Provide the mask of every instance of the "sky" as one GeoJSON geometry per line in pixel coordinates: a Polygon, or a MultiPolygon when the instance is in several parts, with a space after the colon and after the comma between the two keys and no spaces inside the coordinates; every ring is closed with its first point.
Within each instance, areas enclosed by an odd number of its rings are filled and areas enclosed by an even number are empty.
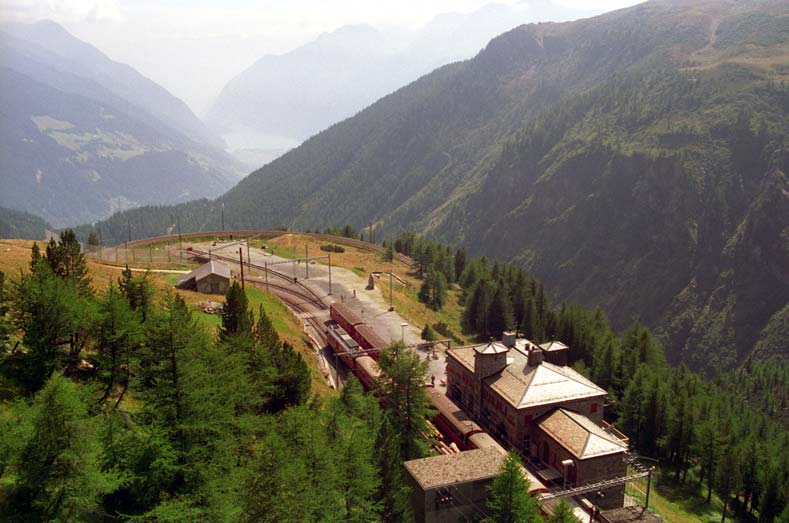
{"type": "MultiPolygon", "coordinates": [[[[264,54],[280,54],[311,41],[323,32],[328,32],[345,25],[367,23],[380,29],[417,28],[444,12],[471,12],[491,2],[513,4],[530,8],[545,0],[179,0],[0,0],[0,18],[4,21],[30,22],[48,18],[62,25],[77,37],[97,47],[115,60],[131,65],[187,102],[198,115],[203,114],[224,84],[264,54]],[[201,79],[197,85],[193,78],[201,79]]],[[[552,0],[556,3],[585,12],[599,13],[639,3],[633,0],[552,0]]]]}

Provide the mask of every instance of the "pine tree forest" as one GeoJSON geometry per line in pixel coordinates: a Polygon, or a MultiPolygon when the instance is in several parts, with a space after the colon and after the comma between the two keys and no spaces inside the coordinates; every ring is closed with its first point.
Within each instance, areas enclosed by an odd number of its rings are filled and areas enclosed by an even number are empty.
{"type": "Polygon", "coordinates": [[[789,511],[789,369],[781,360],[749,361],[738,371],[722,372],[710,379],[690,371],[684,366],[672,367],[667,364],[662,348],[648,328],[636,321],[617,334],[603,311],[569,303],[551,304],[549,291],[533,276],[518,268],[482,257],[468,260],[462,248],[453,253],[449,248],[411,233],[405,233],[393,243],[396,251],[412,256],[425,280],[437,272],[454,277],[459,286],[464,307],[464,327],[467,333],[481,341],[499,338],[504,331],[512,331],[537,343],[559,340],[570,347],[570,361],[574,368],[608,391],[607,419],[629,436],[638,454],[670,466],[675,479],[682,484],[695,481],[703,488],[708,502],[714,492],[727,506],[733,505],[759,522],[782,521],[789,511]]]}

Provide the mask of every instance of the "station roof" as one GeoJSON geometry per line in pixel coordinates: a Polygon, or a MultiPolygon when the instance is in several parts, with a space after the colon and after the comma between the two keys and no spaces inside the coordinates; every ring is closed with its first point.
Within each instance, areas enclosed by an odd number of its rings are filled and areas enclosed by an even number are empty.
{"type": "Polygon", "coordinates": [[[486,344],[477,345],[473,347],[475,352],[479,354],[497,354],[509,352],[509,348],[502,343],[492,341],[486,344]]]}
{"type": "MultiPolygon", "coordinates": [[[[512,350],[509,354],[507,366],[503,370],[484,379],[485,383],[510,404],[519,409],[596,397],[603,397],[607,395],[606,391],[599,387],[576,371],[566,366],[560,366],[544,361],[536,365],[528,365],[528,355],[518,350],[512,350]]],[[[448,354],[473,373],[474,370],[474,354],[477,346],[452,348],[448,354]]]]}
{"type": "Polygon", "coordinates": [[[560,341],[555,340],[550,342],[544,343],[538,346],[542,349],[547,352],[566,350],[570,348],[566,345],[560,341]]]}
{"type": "Polygon", "coordinates": [[[492,478],[498,475],[505,455],[493,448],[468,450],[460,453],[435,456],[408,461],[404,463],[405,468],[420,486],[424,490],[492,478]]]}
{"type": "Polygon", "coordinates": [[[185,276],[185,277],[178,281],[179,286],[193,279],[197,282],[212,274],[220,276],[224,278],[230,279],[231,277],[230,269],[223,264],[214,260],[210,260],[210,261],[202,265],[185,276]]]}
{"type": "Polygon", "coordinates": [[[627,451],[627,444],[607,432],[601,427],[584,415],[569,410],[558,408],[543,416],[537,421],[537,426],[578,459],[586,459],[611,454],[627,451]]]}

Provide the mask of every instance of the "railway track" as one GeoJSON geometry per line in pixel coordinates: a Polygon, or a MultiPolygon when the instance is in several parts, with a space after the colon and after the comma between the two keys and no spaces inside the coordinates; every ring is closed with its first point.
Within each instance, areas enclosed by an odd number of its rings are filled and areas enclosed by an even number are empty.
{"type": "MultiPolygon", "coordinates": [[[[270,268],[245,261],[243,263],[245,267],[250,268],[266,273],[271,276],[276,277],[288,282],[291,285],[295,285],[304,292],[300,293],[290,288],[282,286],[277,286],[282,289],[287,289],[286,293],[297,294],[321,309],[329,309],[320,296],[311,289],[300,283],[294,282],[292,277],[288,276],[270,268]]],[[[188,254],[195,254],[224,261],[237,265],[241,263],[237,258],[218,254],[214,252],[211,253],[197,249],[193,249],[190,251],[184,251],[188,254]]],[[[268,287],[274,287],[276,284],[269,282],[268,287]]]]}
{"type": "MultiPolygon", "coordinates": [[[[275,230],[238,230],[234,231],[207,231],[165,235],[131,241],[125,244],[129,247],[141,247],[153,243],[168,241],[173,242],[178,241],[179,237],[184,240],[197,238],[233,236],[239,238],[249,237],[268,238],[274,238],[288,233],[287,231],[275,230]]],[[[385,252],[385,247],[356,239],[318,233],[294,232],[294,233],[322,241],[326,241],[373,252],[385,252]]],[[[411,268],[416,268],[417,264],[413,259],[400,253],[394,253],[395,259],[411,268]]]]}
{"type": "MultiPolygon", "coordinates": [[[[300,316],[303,321],[312,328],[315,340],[318,344],[318,351],[326,346],[328,341],[325,331],[325,325],[316,315],[328,309],[322,298],[309,288],[299,283],[294,283],[292,278],[279,272],[260,265],[244,262],[245,267],[259,270],[275,278],[287,281],[288,286],[273,282],[264,283],[255,279],[246,279],[248,283],[263,288],[267,287],[300,316]]],[[[210,253],[197,249],[193,249],[187,253],[207,256],[237,265],[241,262],[235,258],[214,253],[210,253]]]]}
{"type": "MultiPolygon", "coordinates": [[[[301,319],[307,323],[313,328],[315,336],[321,345],[319,349],[327,344],[327,337],[325,333],[325,326],[323,322],[315,316],[316,311],[305,305],[304,301],[288,299],[280,294],[282,293],[297,297],[313,305],[315,304],[303,294],[286,286],[269,283],[268,286],[276,294],[296,312],[300,314],[301,319]]],[[[248,281],[257,286],[262,286],[266,284],[256,281],[248,281]]],[[[325,310],[325,305],[321,310],[325,310]]]]}

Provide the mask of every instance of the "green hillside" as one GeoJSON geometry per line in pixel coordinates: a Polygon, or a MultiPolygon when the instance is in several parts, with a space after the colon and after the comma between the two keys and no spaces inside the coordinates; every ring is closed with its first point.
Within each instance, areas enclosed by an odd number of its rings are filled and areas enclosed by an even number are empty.
{"type": "Polygon", "coordinates": [[[32,214],[17,210],[0,207],[0,238],[24,239],[43,240],[47,230],[52,228],[46,221],[39,217],[32,214]]]}
{"type": "MultiPolygon", "coordinates": [[[[708,371],[741,363],[760,339],[780,327],[789,292],[789,183],[785,174],[789,97],[785,81],[789,72],[789,8],[784,1],[654,1],[587,20],[522,26],[497,38],[472,60],[443,67],[318,135],[276,161],[255,172],[223,196],[226,226],[237,228],[284,226],[307,229],[342,223],[359,226],[376,221],[391,236],[407,228],[511,262],[536,274],[558,297],[604,308],[618,328],[637,318],[659,332],[670,360],[708,371]]],[[[102,226],[106,237],[124,238],[129,224],[139,224],[138,235],[162,234],[177,211],[184,230],[219,228],[218,201],[170,208],[146,209],[114,217],[102,226]]],[[[786,354],[786,343],[760,342],[761,352],[786,354]]]]}

